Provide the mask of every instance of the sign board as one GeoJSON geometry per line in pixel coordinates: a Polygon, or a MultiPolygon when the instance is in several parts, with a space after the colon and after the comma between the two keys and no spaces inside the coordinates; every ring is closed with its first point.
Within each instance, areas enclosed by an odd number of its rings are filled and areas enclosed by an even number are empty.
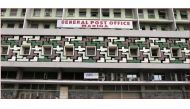
{"type": "Polygon", "coordinates": [[[128,29],[133,29],[133,25],[132,21],[121,21],[117,20],[119,21],[113,20],[57,20],[57,27],[60,28],[113,28],[128,29]]]}
{"type": "Polygon", "coordinates": [[[84,73],[84,79],[98,79],[99,78],[99,74],[97,73],[84,73]]]}

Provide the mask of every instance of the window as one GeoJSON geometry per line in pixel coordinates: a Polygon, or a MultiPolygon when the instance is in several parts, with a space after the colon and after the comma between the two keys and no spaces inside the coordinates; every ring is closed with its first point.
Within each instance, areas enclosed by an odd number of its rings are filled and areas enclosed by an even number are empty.
{"type": "Polygon", "coordinates": [[[38,24],[31,24],[31,28],[38,28],[38,24]]]}
{"type": "Polygon", "coordinates": [[[121,9],[114,9],[114,17],[117,18],[121,17],[121,9]]]}
{"type": "Polygon", "coordinates": [[[150,25],[150,30],[157,30],[156,25],[150,25]]]}
{"type": "Polygon", "coordinates": [[[23,23],[20,23],[19,26],[19,28],[23,28],[23,23]]]}
{"type": "Polygon", "coordinates": [[[25,16],[26,10],[27,9],[22,9],[21,14],[21,16],[25,16]]]}
{"type": "Polygon", "coordinates": [[[17,16],[17,9],[11,9],[10,12],[10,16],[17,16]]]}
{"type": "Polygon", "coordinates": [[[140,90],[141,87],[137,85],[129,85],[128,88],[129,86],[129,90],[140,90]]]}
{"type": "Polygon", "coordinates": [[[33,16],[37,17],[41,16],[40,15],[41,10],[39,9],[34,9],[33,16]]]}
{"type": "Polygon", "coordinates": [[[44,28],[46,29],[50,28],[50,24],[44,24],[44,28]]]}
{"type": "Polygon", "coordinates": [[[139,17],[140,19],[144,18],[144,16],[143,9],[139,9],[138,11],[139,17]]]}
{"type": "Polygon", "coordinates": [[[156,90],[156,86],[154,85],[147,85],[146,87],[145,85],[145,90],[156,90]]]}
{"type": "Polygon", "coordinates": [[[168,90],[169,86],[165,85],[161,85],[157,86],[158,90],[168,90]]]}
{"type": "Polygon", "coordinates": [[[1,55],[8,55],[9,50],[9,46],[7,45],[2,45],[1,48],[1,55]]]}
{"type": "Polygon", "coordinates": [[[43,55],[51,55],[52,53],[52,46],[50,45],[44,45],[43,48],[43,55]]]}
{"type": "Polygon", "coordinates": [[[154,19],[155,17],[154,10],[153,9],[149,9],[148,12],[148,18],[154,19]]]}
{"type": "Polygon", "coordinates": [[[91,9],[91,17],[98,17],[98,9],[91,9]]]}
{"type": "Polygon", "coordinates": [[[74,46],[65,46],[65,50],[64,50],[65,52],[65,56],[73,56],[74,54],[74,46]]]}
{"type": "Polygon", "coordinates": [[[190,30],[190,27],[188,25],[184,25],[183,28],[185,30],[190,30]]]}
{"type": "Polygon", "coordinates": [[[109,9],[102,9],[102,16],[105,17],[109,17],[109,9]]]}
{"type": "Polygon", "coordinates": [[[30,55],[30,46],[28,45],[22,45],[21,51],[21,55],[30,55]]]}
{"type": "Polygon", "coordinates": [[[141,30],[145,30],[145,26],[143,25],[139,26],[141,27],[141,30]]]}
{"type": "Polygon", "coordinates": [[[137,47],[129,47],[129,53],[131,57],[138,57],[139,55],[139,48],[137,47]]]}
{"type": "Polygon", "coordinates": [[[118,51],[116,46],[109,46],[108,49],[108,56],[117,56],[118,55],[118,51]]]}
{"type": "Polygon", "coordinates": [[[132,9],[125,9],[125,14],[126,18],[133,18],[133,16],[132,9]]]}
{"type": "Polygon", "coordinates": [[[75,10],[76,9],[68,9],[68,16],[74,16],[75,10]]]}
{"type": "Polygon", "coordinates": [[[161,26],[161,30],[164,31],[166,31],[167,27],[165,26],[161,26]]]}
{"type": "Polygon", "coordinates": [[[96,46],[87,46],[86,49],[86,55],[89,56],[96,56],[96,46]]]}
{"type": "Polygon", "coordinates": [[[183,20],[187,20],[188,19],[187,10],[180,10],[181,19],[183,20]]]}
{"type": "Polygon", "coordinates": [[[127,81],[137,81],[137,75],[135,74],[127,74],[127,81]]]}
{"type": "Polygon", "coordinates": [[[158,10],[159,18],[162,19],[166,19],[166,14],[167,16],[166,11],[167,10],[158,10]]]}
{"type": "Polygon", "coordinates": [[[52,12],[52,9],[45,9],[45,15],[43,16],[47,17],[50,17],[52,12]]]}
{"type": "Polygon", "coordinates": [[[6,12],[6,9],[1,9],[1,16],[4,16],[6,12]]]}
{"type": "Polygon", "coordinates": [[[160,48],[158,47],[151,47],[151,57],[160,57],[160,48]]]}
{"type": "Polygon", "coordinates": [[[79,16],[81,17],[85,17],[86,15],[86,9],[79,9],[79,16]]]}
{"type": "Polygon", "coordinates": [[[179,48],[171,48],[172,53],[172,57],[181,57],[181,49],[179,48]]]}
{"type": "Polygon", "coordinates": [[[14,24],[10,23],[12,24],[7,24],[7,28],[14,28],[15,24],[14,24]]]}
{"type": "Polygon", "coordinates": [[[62,15],[63,9],[57,9],[56,12],[56,17],[62,17],[62,15]]]}

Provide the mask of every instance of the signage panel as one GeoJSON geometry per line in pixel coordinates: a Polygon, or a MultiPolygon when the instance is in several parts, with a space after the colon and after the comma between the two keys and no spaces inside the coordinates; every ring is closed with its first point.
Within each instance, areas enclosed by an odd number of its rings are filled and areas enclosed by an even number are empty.
{"type": "Polygon", "coordinates": [[[122,21],[116,20],[118,21],[114,20],[57,20],[57,27],[60,28],[113,28],[128,29],[133,29],[133,25],[132,21],[122,21]]]}
{"type": "Polygon", "coordinates": [[[99,74],[97,73],[84,73],[84,79],[98,79],[99,78],[99,74]]]}

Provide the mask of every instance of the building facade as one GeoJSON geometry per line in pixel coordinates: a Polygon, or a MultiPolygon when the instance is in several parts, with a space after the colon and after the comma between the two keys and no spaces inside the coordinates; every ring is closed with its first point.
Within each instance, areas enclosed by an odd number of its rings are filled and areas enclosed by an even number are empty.
{"type": "Polygon", "coordinates": [[[43,99],[53,99],[57,98],[64,99],[109,99],[156,99],[160,98],[175,99],[186,99],[190,97],[189,84],[190,77],[189,73],[190,61],[190,36],[189,32],[190,26],[190,13],[189,9],[176,9],[172,8],[164,9],[104,9],[88,9],[62,8],[52,9],[48,8],[38,9],[29,8],[25,9],[20,8],[18,9],[1,9],[1,99],[34,99],[38,98],[43,99]],[[61,24],[59,25],[59,20],[61,24]]]}

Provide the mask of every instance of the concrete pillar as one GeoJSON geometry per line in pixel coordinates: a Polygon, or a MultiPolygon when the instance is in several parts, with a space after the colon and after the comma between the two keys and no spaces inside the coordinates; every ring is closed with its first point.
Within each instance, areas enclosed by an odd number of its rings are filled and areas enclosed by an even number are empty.
{"type": "Polygon", "coordinates": [[[183,99],[188,98],[189,100],[190,96],[190,93],[188,91],[188,94],[185,94],[185,86],[182,86],[182,91],[183,99]]]}
{"type": "Polygon", "coordinates": [[[14,86],[13,97],[15,99],[16,99],[18,94],[19,84],[15,84],[14,86]]]}
{"type": "Polygon", "coordinates": [[[22,79],[22,72],[23,71],[19,70],[17,72],[16,78],[17,80],[22,79]]]}
{"type": "Polygon", "coordinates": [[[68,87],[66,86],[61,86],[60,89],[60,97],[58,98],[63,99],[68,99],[68,87]]]}
{"type": "MultiPolygon", "coordinates": [[[[19,88],[19,84],[15,84],[14,87],[13,97],[16,98],[17,98],[19,88]]],[[[20,70],[17,71],[16,79],[18,80],[22,79],[22,71],[20,70]]]]}
{"type": "MultiPolygon", "coordinates": [[[[145,88],[146,87],[142,85],[141,88],[141,97],[142,99],[145,98],[145,92],[144,94],[145,88]]],[[[143,72],[139,72],[140,74],[140,81],[144,81],[143,72]]]]}
{"type": "Polygon", "coordinates": [[[188,15],[188,18],[190,22],[190,9],[188,9],[188,13],[187,11],[188,15]]]}
{"type": "Polygon", "coordinates": [[[178,81],[177,74],[176,72],[175,75],[175,81],[178,81]]]}
{"type": "Polygon", "coordinates": [[[56,74],[58,74],[57,77],[58,80],[61,80],[62,78],[62,74],[61,76],[62,72],[60,71],[56,74]]]}
{"type": "Polygon", "coordinates": [[[123,73],[120,73],[120,81],[123,81],[124,80],[123,73]]]}
{"type": "Polygon", "coordinates": [[[111,73],[111,81],[114,81],[114,73],[111,73]]]}

